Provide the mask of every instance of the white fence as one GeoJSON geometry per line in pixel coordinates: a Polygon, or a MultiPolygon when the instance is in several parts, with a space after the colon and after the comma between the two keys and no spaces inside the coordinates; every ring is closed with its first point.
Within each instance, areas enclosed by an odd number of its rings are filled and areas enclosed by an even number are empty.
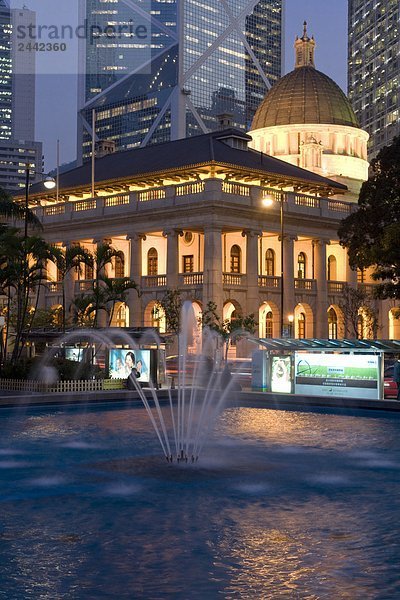
{"type": "Polygon", "coordinates": [[[31,380],[0,379],[0,390],[9,391],[35,393],[63,393],[86,392],[91,392],[107,390],[116,390],[125,388],[125,380],[114,379],[94,380],[82,380],[60,381],[54,384],[48,384],[44,382],[31,380]]]}

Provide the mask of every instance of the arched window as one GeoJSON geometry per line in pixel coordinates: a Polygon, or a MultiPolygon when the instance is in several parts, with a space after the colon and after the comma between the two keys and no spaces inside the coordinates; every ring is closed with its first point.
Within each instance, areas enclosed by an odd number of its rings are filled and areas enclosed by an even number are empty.
{"type": "Polygon", "coordinates": [[[270,311],[266,313],[265,320],[265,337],[268,338],[273,338],[273,313],[270,311]]]}
{"type": "Polygon", "coordinates": [[[157,276],[158,274],[158,254],[157,250],[153,247],[149,249],[147,256],[147,272],[148,276],[157,276]]]}
{"type": "Polygon", "coordinates": [[[115,326],[118,327],[126,327],[126,306],[123,302],[117,309],[115,316],[115,326]]]}
{"type": "Polygon", "coordinates": [[[331,254],[328,258],[327,271],[327,279],[330,281],[337,281],[337,264],[336,257],[332,255],[331,254]]]}
{"type": "Polygon", "coordinates": [[[306,277],[306,257],[305,253],[301,252],[300,252],[298,256],[298,278],[301,279],[305,279],[306,277]]]}
{"type": "Polygon", "coordinates": [[[239,246],[235,244],[235,245],[232,246],[230,254],[230,272],[233,273],[241,273],[241,250],[239,246]]]}
{"type": "Polygon", "coordinates": [[[117,256],[115,258],[115,278],[121,279],[125,277],[125,258],[123,252],[119,252],[117,256]]]}
{"type": "Polygon", "coordinates": [[[365,270],[363,269],[357,269],[357,282],[360,283],[364,283],[365,281],[365,270]]]}
{"type": "Polygon", "coordinates": [[[306,335],[306,318],[304,313],[300,313],[298,317],[298,338],[301,339],[305,339],[306,335]]]}
{"type": "Polygon", "coordinates": [[[337,339],[338,337],[338,321],[336,311],[332,308],[330,308],[328,312],[328,338],[331,339],[337,339]]]}
{"type": "Polygon", "coordinates": [[[275,253],[272,249],[268,248],[266,252],[265,257],[265,271],[267,276],[274,276],[275,274],[275,253]]]}

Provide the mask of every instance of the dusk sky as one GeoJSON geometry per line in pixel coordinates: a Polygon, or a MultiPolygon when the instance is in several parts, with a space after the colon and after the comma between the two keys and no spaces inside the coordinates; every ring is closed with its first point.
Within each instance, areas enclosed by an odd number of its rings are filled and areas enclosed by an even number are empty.
{"type": "MultiPolygon", "coordinates": [[[[307,19],[309,35],[314,35],[317,43],[316,56],[316,67],[331,77],[346,91],[347,65],[347,0],[336,0],[332,2],[328,0],[285,0],[286,8],[285,49],[285,72],[292,70],[294,65],[294,57],[293,44],[295,36],[302,33],[303,21],[307,19]]],[[[56,162],[56,139],[60,137],[61,151],[61,164],[73,160],[76,155],[76,124],[77,102],[77,86],[75,77],[71,75],[37,75],[37,117],[36,138],[44,142],[45,168],[48,170],[54,167],[56,162]]]]}

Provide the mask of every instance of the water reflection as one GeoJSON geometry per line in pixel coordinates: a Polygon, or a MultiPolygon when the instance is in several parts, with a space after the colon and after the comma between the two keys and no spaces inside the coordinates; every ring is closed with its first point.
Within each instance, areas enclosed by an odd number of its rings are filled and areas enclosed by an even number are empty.
{"type": "Polygon", "coordinates": [[[2,576],[1,592],[5,598],[149,598],[172,598],[176,600],[215,598],[275,599],[388,599],[400,597],[400,552],[398,516],[400,512],[400,426],[398,420],[250,409],[229,409],[216,424],[215,435],[200,464],[182,468],[164,464],[143,409],[88,410],[30,415],[8,427],[4,416],[1,461],[15,464],[0,470],[0,565],[2,576]]]}

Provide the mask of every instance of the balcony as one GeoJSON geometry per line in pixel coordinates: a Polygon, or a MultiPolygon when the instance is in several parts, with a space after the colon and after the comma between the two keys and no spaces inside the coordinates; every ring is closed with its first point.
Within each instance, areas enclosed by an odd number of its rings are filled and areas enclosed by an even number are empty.
{"type": "Polygon", "coordinates": [[[191,273],[187,273],[181,274],[179,276],[179,285],[182,286],[187,286],[191,287],[202,286],[203,284],[203,273],[201,272],[195,272],[191,273]]]}
{"type": "Polygon", "coordinates": [[[263,288],[272,289],[280,289],[280,277],[272,276],[259,276],[258,279],[258,286],[263,288]]]}
{"type": "Polygon", "coordinates": [[[337,281],[328,281],[328,295],[341,295],[343,292],[344,288],[346,284],[345,282],[337,281]]]}
{"type": "Polygon", "coordinates": [[[225,286],[234,287],[241,287],[246,286],[246,275],[242,274],[230,273],[223,273],[223,283],[225,286]]]}
{"type": "Polygon", "coordinates": [[[47,285],[47,292],[52,294],[55,293],[57,294],[62,293],[63,289],[63,285],[62,282],[48,282],[47,285]]]}
{"type": "Polygon", "coordinates": [[[308,293],[316,293],[316,280],[312,279],[295,278],[295,290],[298,291],[308,293]]]}
{"type": "Polygon", "coordinates": [[[141,279],[141,289],[148,289],[165,288],[167,285],[167,274],[151,276],[143,276],[141,279]]]}
{"type": "Polygon", "coordinates": [[[94,280],[90,279],[92,280],[79,280],[75,282],[75,293],[81,293],[93,290],[94,280]]]}

